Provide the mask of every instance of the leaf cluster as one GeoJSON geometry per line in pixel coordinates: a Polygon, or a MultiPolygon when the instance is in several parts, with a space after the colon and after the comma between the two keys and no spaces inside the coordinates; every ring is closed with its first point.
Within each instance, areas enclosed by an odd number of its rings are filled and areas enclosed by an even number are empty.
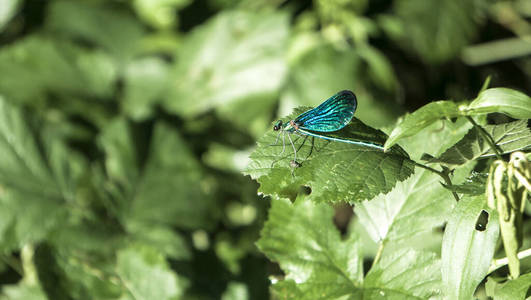
{"type": "MultiPolygon", "coordinates": [[[[509,248],[507,232],[522,232],[524,224],[516,211],[516,223],[504,223],[499,206],[503,198],[487,201],[489,170],[477,162],[496,156],[502,161],[505,154],[517,151],[529,151],[531,147],[531,131],[527,125],[531,98],[515,91],[506,89],[485,89],[475,100],[457,105],[448,100],[430,103],[407,116],[395,126],[385,144],[388,151],[338,142],[318,141],[307,147],[296,138],[293,149],[300,157],[309,151],[307,158],[289,175],[291,151],[280,151],[278,146],[273,147],[274,133],[266,134],[259,142],[247,171],[261,184],[259,191],[272,197],[272,208],[258,243],[259,248],[272,260],[278,262],[286,275],[273,285],[273,292],[281,298],[300,299],[323,299],[424,298],[469,299],[493,270],[495,253],[504,251],[499,247],[500,223],[506,256],[515,256],[520,246],[509,248]],[[333,209],[324,203],[354,203],[355,218],[343,240],[333,222],[333,209]],[[486,125],[483,114],[497,112],[524,119],[500,124],[486,125]],[[363,235],[379,248],[365,253],[363,235]],[[364,257],[372,258],[372,266],[364,271],[364,257]],[[296,189],[300,185],[309,187],[309,195],[296,189]],[[490,201],[498,201],[498,209],[491,205],[490,201]],[[431,245],[419,241],[431,239],[431,245]],[[268,167],[272,160],[278,165],[268,167]]],[[[381,143],[384,134],[354,119],[345,129],[334,133],[336,137],[381,143]],[[364,132],[354,137],[351,132],[364,132]]],[[[528,273],[506,284],[514,289],[489,281],[486,295],[522,299],[530,285],[524,280],[528,273]]],[[[522,201],[527,203],[527,194],[522,187],[522,201]]],[[[294,119],[299,112],[286,118],[294,119]]],[[[508,194],[511,200],[517,194],[508,194]]],[[[514,270],[509,257],[509,267],[514,270]]]]}
{"type": "MultiPolygon", "coordinates": [[[[488,73],[505,74],[494,79],[496,86],[516,87],[525,92],[531,71],[529,59],[521,56],[528,47],[524,39],[500,40],[503,46],[480,43],[512,33],[527,36],[525,0],[508,3],[441,1],[372,1],[316,0],[312,2],[293,0],[151,0],[113,1],[55,0],[1,0],[0,13],[0,299],[283,299],[354,299],[471,297],[478,285],[478,298],[485,294],[502,299],[523,299],[528,283],[530,263],[522,259],[520,278],[509,281],[504,267],[486,277],[485,265],[492,260],[503,266],[504,253],[496,238],[496,210],[482,204],[492,158],[529,147],[529,132],[524,120],[529,118],[529,97],[523,92],[502,88],[484,89],[478,97],[470,96],[488,73]],[[388,152],[294,135],[300,167],[290,168],[294,153],[287,139],[285,147],[269,129],[274,116],[284,116],[284,122],[342,89],[354,90],[360,102],[353,122],[332,136],[387,145],[388,152]],[[459,103],[444,101],[424,106],[396,125],[397,117],[433,98],[476,99],[459,103]],[[502,59],[514,59],[485,69],[472,67],[502,59]],[[485,115],[505,114],[499,121],[486,123],[485,115]],[[477,217],[488,211],[487,221],[477,217]]],[[[529,248],[529,220],[523,215],[523,248],[529,248]]],[[[501,180],[501,190],[513,187],[515,181],[501,180]]]]}

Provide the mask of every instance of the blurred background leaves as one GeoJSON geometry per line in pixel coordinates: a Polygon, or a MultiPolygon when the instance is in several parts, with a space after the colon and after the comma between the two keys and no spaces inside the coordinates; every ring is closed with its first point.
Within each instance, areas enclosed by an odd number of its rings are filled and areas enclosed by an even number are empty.
{"type": "MultiPolygon", "coordinates": [[[[492,76],[491,86],[503,86],[531,94],[530,2],[524,0],[512,1],[299,0],[185,0],[77,1],[0,0],[0,234],[2,299],[269,299],[269,274],[284,276],[255,246],[271,201],[255,194],[259,186],[248,177],[240,176],[256,138],[266,133],[275,118],[289,114],[296,106],[314,106],[338,90],[354,90],[360,102],[355,116],[368,125],[387,132],[401,114],[434,100],[474,98],[488,74],[492,76]]],[[[361,219],[386,207],[404,208],[422,197],[401,198],[398,189],[394,195],[402,200],[392,204],[382,200],[356,208],[368,212],[361,219]]],[[[406,151],[416,159],[424,152],[438,155],[443,149],[440,144],[424,147],[431,137],[425,137],[421,144],[406,151]]],[[[389,240],[399,240],[406,231],[398,231],[401,212],[387,221],[389,240]]],[[[453,139],[466,133],[452,130],[454,124],[448,121],[440,134],[453,139]]],[[[402,190],[413,188],[420,173],[402,184],[402,190]]],[[[348,221],[336,224],[343,233],[349,226],[348,221]]],[[[367,280],[376,284],[380,277],[374,272],[367,280]]],[[[431,295],[428,291],[412,291],[413,295],[431,295]]],[[[417,214],[419,225],[427,221],[417,214]]],[[[266,247],[266,235],[258,245],[266,247]]],[[[444,142],[442,135],[432,143],[444,142]]],[[[327,219],[334,212],[326,208],[327,219]]],[[[428,223],[439,224],[434,216],[428,223]]],[[[369,239],[381,234],[374,230],[369,239]]],[[[362,239],[350,232],[351,239],[362,239]]],[[[370,250],[363,257],[374,255],[370,250]]]]}

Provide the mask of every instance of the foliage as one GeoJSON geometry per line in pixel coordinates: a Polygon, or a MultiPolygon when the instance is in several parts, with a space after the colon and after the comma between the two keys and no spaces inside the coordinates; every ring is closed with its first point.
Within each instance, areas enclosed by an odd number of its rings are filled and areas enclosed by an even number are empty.
{"type": "Polygon", "coordinates": [[[461,1],[272,0],[191,0],[69,1],[4,0],[0,2],[0,243],[0,299],[235,299],[488,299],[523,299],[530,294],[531,249],[529,197],[531,174],[530,92],[531,58],[523,57],[527,48],[509,49],[490,44],[494,38],[505,46],[516,41],[521,46],[531,31],[529,7],[522,1],[495,3],[483,0],[461,1]],[[300,135],[280,136],[270,128],[274,119],[290,120],[343,88],[354,91],[359,101],[355,116],[345,128],[327,136],[384,145],[386,151],[300,135]]]}
{"type": "MultiPolygon", "coordinates": [[[[415,254],[424,271],[431,270],[433,264],[441,265],[442,280],[423,274],[420,278],[430,283],[424,284],[418,277],[412,276],[396,285],[392,279],[377,284],[380,296],[395,297],[394,292],[406,297],[428,297],[436,295],[456,299],[470,299],[489,271],[489,267],[493,259],[500,231],[509,230],[513,235],[522,230],[521,214],[531,188],[527,158],[523,157],[515,165],[520,175],[517,179],[508,171],[509,182],[517,180],[518,188],[518,193],[496,189],[497,199],[487,201],[485,194],[487,183],[480,184],[484,192],[480,195],[459,197],[457,191],[477,188],[478,182],[463,181],[472,171],[477,160],[494,154],[498,155],[523,149],[529,149],[531,143],[526,122],[518,121],[495,125],[479,125],[467,115],[462,115],[462,122],[446,126],[436,131],[430,130],[438,118],[448,117],[447,110],[432,109],[435,103],[431,103],[408,116],[392,132],[406,132],[400,139],[405,149],[412,149],[413,158],[433,157],[429,162],[439,164],[443,167],[441,171],[418,163],[411,165],[422,168],[404,182],[398,182],[390,192],[385,190],[375,197],[356,206],[354,210],[372,240],[380,245],[373,264],[364,281],[360,274],[348,276],[353,285],[348,288],[337,287],[333,290],[320,288],[321,297],[326,299],[346,296],[353,299],[367,295],[365,289],[366,284],[370,285],[371,276],[385,260],[387,255],[409,251],[411,241],[447,221],[441,244],[441,262],[433,252],[427,259],[420,253],[415,254]],[[430,154],[416,152],[420,145],[426,142],[426,135],[438,142],[420,148],[438,155],[437,159],[430,154]],[[516,213],[506,212],[501,203],[509,198],[516,213]],[[410,289],[409,279],[423,287],[417,293],[410,289]],[[501,216],[498,224],[498,214],[511,216],[510,222],[506,226],[501,216]],[[458,189],[452,191],[453,182],[462,183],[458,189]],[[442,178],[446,183],[446,190],[437,182],[442,178]],[[420,124],[424,126],[416,127],[407,124],[420,124]],[[479,219],[481,213],[487,216],[479,219]]],[[[303,267],[316,263],[320,266],[328,264],[320,259],[305,254],[307,246],[300,245],[293,239],[301,237],[293,232],[301,233],[306,243],[314,234],[305,230],[322,230],[324,222],[313,216],[312,210],[325,211],[320,203],[310,207],[310,201],[322,202],[318,183],[319,167],[331,177],[347,178],[350,191],[357,191],[356,182],[348,176],[374,177],[374,168],[355,167],[356,173],[351,173],[352,168],[336,169],[341,161],[329,164],[325,160],[312,169],[311,163],[307,174],[303,173],[307,161],[303,161],[301,166],[292,172],[295,183],[311,187],[311,196],[305,196],[304,209],[298,196],[294,204],[283,201],[285,207],[277,210],[273,207],[258,244],[263,252],[271,259],[279,262],[287,276],[273,288],[281,298],[309,299],[320,293],[309,288],[330,280],[323,270],[306,271],[303,267]],[[311,214],[300,221],[296,216],[298,211],[311,214]],[[295,253],[301,256],[279,256],[280,253],[295,253]],[[281,250],[280,245],[288,245],[295,248],[281,250]],[[302,256],[310,262],[298,261],[302,256]],[[287,228],[295,226],[292,233],[287,228]],[[291,209],[295,215],[289,217],[291,209]]],[[[284,185],[278,185],[288,180],[274,168],[256,168],[267,157],[273,156],[267,149],[271,149],[272,135],[267,135],[251,156],[250,170],[262,185],[260,191],[273,197],[297,195],[297,191],[292,188],[292,193],[286,193],[284,185]]],[[[519,247],[502,234],[511,270],[511,256],[515,256],[519,247]]],[[[351,198],[340,195],[341,189],[333,189],[337,193],[325,195],[328,202],[336,202],[338,198],[348,202],[351,198]]],[[[316,241],[312,243],[321,254],[330,248],[341,249],[339,240],[334,248],[327,244],[325,248],[316,241]]],[[[379,153],[392,159],[395,152],[404,153],[403,148],[379,153]]],[[[332,253],[325,256],[341,260],[344,254],[332,253]]],[[[329,157],[338,158],[344,162],[348,159],[330,152],[329,157]]],[[[401,169],[388,168],[389,173],[400,174],[401,169]]],[[[499,175],[495,179],[495,186],[499,186],[502,179],[499,175]]],[[[340,131],[334,134],[349,139],[347,134],[340,131]]],[[[291,165],[285,163],[278,168],[290,169],[291,165]]],[[[371,128],[364,128],[365,134],[370,137],[371,128]]],[[[438,103],[451,107],[451,102],[442,101],[438,103]]],[[[354,120],[349,126],[354,127],[360,121],[354,120]]],[[[335,179],[328,179],[327,185],[333,184],[335,179]]],[[[384,187],[386,181],[382,180],[378,185],[384,187]]],[[[408,273],[403,268],[397,274],[408,273]]],[[[514,279],[520,275],[511,271],[514,279]]],[[[325,241],[335,243],[328,236],[325,241]]],[[[391,184],[405,179],[400,177],[391,184]]],[[[350,159],[356,161],[355,152],[350,159]]],[[[377,297],[370,292],[368,298],[377,297]]],[[[395,258],[392,263],[399,263],[399,259],[395,258]]],[[[460,116],[457,110],[453,117],[460,116]]],[[[356,252],[351,258],[360,255],[356,252]]],[[[522,244],[520,235],[518,245],[522,244]]],[[[355,146],[349,145],[354,152],[355,146]]],[[[483,97],[484,91],[478,97],[483,97]]],[[[388,266],[385,271],[392,269],[388,266]]]]}
{"type": "Polygon", "coordinates": [[[499,225],[496,221],[496,210],[488,209],[483,195],[472,197],[463,197],[454,210],[448,221],[444,234],[441,251],[442,263],[443,290],[445,295],[450,298],[463,299],[467,299],[472,297],[477,286],[484,278],[487,274],[494,252],[499,233],[499,225]],[[485,210],[487,219],[483,227],[479,228],[477,224],[479,216],[485,210]],[[481,252],[483,255],[476,255],[481,252]]]}
{"type": "MultiPolygon", "coordinates": [[[[304,183],[312,189],[311,198],[317,201],[327,201],[334,202],[345,201],[354,203],[371,198],[382,192],[387,192],[394,186],[397,180],[403,180],[411,174],[414,166],[405,152],[398,145],[387,154],[380,151],[364,147],[341,143],[332,143],[318,139],[307,139],[303,137],[298,137],[294,144],[299,157],[304,157],[302,163],[304,167],[290,172],[289,166],[293,151],[286,151],[278,158],[281,148],[290,147],[289,140],[279,143],[277,134],[271,132],[258,142],[258,149],[250,155],[252,161],[244,172],[257,180],[261,185],[259,191],[265,194],[280,195],[296,195],[299,186],[304,183]],[[346,174],[349,170],[358,170],[358,173],[346,174]],[[370,176],[364,176],[369,172],[375,172],[370,176]],[[348,164],[341,163],[349,160],[348,164]],[[279,189],[279,182],[283,183],[279,189]]],[[[353,140],[360,140],[383,144],[386,135],[369,127],[355,119],[351,123],[341,130],[335,133],[335,136],[353,140]]],[[[295,115],[291,115],[288,119],[292,119],[295,115]]]]}
{"type": "MultiPolygon", "coordinates": [[[[451,166],[461,165],[479,158],[483,158],[496,155],[496,151],[492,150],[486,139],[482,134],[481,129],[474,127],[467,133],[463,139],[448,149],[437,158],[433,158],[428,161],[432,162],[436,162],[451,166]]],[[[531,143],[531,132],[527,127],[527,120],[522,120],[496,125],[485,125],[483,129],[492,137],[494,144],[498,146],[498,150],[503,154],[509,153],[528,148],[531,143]]]]}

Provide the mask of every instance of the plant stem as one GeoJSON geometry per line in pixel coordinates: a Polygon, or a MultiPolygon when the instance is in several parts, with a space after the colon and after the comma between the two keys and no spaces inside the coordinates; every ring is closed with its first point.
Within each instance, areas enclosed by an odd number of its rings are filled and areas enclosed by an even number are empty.
{"type": "Polygon", "coordinates": [[[378,263],[381,257],[384,247],[384,240],[382,240],[379,245],[378,249],[372,264],[371,267],[371,269],[378,263]]]}
{"type": "Polygon", "coordinates": [[[493,138],[492,137],[489,133],[485,131],[485,129],[480,126],[476,123],[472,117],[468,116],[466,116],[467,120],[473,124],[473,125],[479,132],[487,142],[496,155],[497,159],[502,160],[502,156],[501,158],[502,152],[499,148],[495,143],[493,138]]]}
{"type": "Polygon", "coordinates": [[[531,192],[531,182],[522,174],[517,170],[515,170],[515,176],[524,187],[530,192],[531,192]]]}
{"type": "Polygon", "coordinates": [[[21,252],[21,257],[22,265],[24,276],[24,280],[26,284],[33,285],[37,285],[39,281],[38,280],[38,275],[37,270],[34,259],[35,249],[33,244],[27,244],[22,247],[21,252]]]}
{"type": "MultiPolygon", "coordinates": [[[[452,188],[452,183],[450,178],[446,172],[440,171],[437,170],[428,166],[413,161],[416,166],[423,168],[432,172],[442,177],[448,187],[452,188]]],[[[456,200],[457,201],[461,200],[459,198],[459,197],[455,191],[452,191],[452,194],[456,200]]]]}
{"type": "MultiPolygon", "coordinates": [[[[509,258],[505,257],[500,259],[495,259],[491,264],[487,273],[488,274],[503,266],[508,264],[508,259],[509,258]]],[[[520,259],[531,256],[531,248],[530,248],[517,253],[517,258],[520,259]]]]}

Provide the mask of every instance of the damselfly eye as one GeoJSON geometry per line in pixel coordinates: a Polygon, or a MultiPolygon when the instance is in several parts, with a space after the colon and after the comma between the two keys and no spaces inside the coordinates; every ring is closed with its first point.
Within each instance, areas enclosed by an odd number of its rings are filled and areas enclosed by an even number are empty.
{"type": "Polygon", "coordinates": [[[277,131],[281,129],[282,125],[282,121],[280,119],[274,126],[273,128],[275,132],[276,131],[277,131]]]}

